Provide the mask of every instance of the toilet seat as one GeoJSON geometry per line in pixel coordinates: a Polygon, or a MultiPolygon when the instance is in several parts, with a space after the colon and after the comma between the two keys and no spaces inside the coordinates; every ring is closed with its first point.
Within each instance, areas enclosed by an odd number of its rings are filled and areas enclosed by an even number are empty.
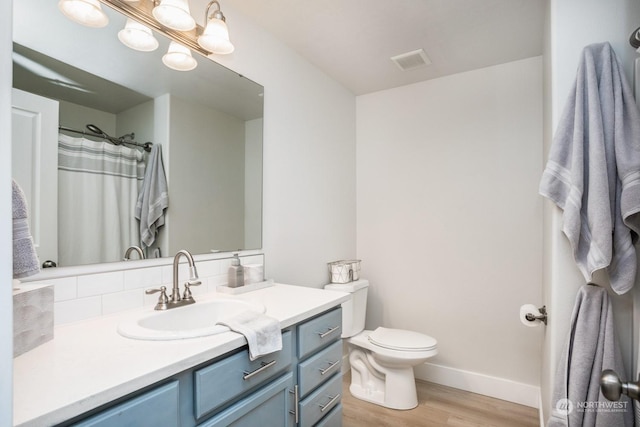
{"type": "Polygon", "coordinates": [[[369,334],[368,339],[371,344],[388,349],[400,351],[427,351],[434,350],[437,346],[437,340],[429,336],[413,331],[380,327],[369,334]]]}

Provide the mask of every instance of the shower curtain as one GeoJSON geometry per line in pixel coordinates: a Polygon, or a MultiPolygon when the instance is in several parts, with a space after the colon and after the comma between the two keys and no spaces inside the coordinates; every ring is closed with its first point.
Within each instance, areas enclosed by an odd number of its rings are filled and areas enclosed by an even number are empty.
{"type": "Polygon", "coordinates": [[[121,260],[128,246],[139,245],[139,226],[134,216],[134,212],[140,186],[144,177],[144,157],[142,152],[122,145],[118,146],[105,142],[97,142],[82,138],[75,138],[60,133],[58,156],[58,181],[59,194],[58,239],[59,265],[63,266],[109,262],[121,260]]]}

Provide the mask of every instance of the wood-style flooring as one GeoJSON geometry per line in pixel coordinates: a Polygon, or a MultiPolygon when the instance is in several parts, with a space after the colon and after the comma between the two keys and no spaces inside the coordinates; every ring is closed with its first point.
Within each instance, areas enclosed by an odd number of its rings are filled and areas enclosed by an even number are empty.
{"type": "Polygon", "coordinates": [[[354,398],[349,392],[350,376],[348,372],[344,377],[343,388],[343,427],[369,427],[378,426],[401,427],[432,427],[445,426],[468,427],[490,426],[501,427],[539,427],[539,422],[538,410],[533,408],[481,395],[422,381],[417,381],[418,405],[415,409],[404,411],[392,410],[354,398]]]}

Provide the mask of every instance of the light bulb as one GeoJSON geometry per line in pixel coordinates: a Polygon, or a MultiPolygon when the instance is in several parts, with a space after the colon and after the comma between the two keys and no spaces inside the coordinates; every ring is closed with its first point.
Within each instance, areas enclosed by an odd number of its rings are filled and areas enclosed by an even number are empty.
{"type": "Polygon", "coordinates": [[[127,17],[126,27],[118,32],[118,37],[121,42],[132,49],[145,52],[156,50],[159,44],[156,38],[154,37],[151,29],[127,17]]]}
{"type": "Polygon", "coordinates": [[[102,9],[98,0],[60,0],[58,7],[65,16],[78,23],[86,26],[98,28],[106,26],[109,20],[107,16],[102,9]]]}
{"type": "Polygon", "coordinates": [[[180,71],[188,71],[194,69],[197,65],[197,61],[193,58],[190,50],[181,44],[172,41],[169,46],[168,51],[162,58],[163,63],[168,67],[180,71]]]}
{"type": "Polygon", "coordinates": [[[234,45],[230,42],[228,28],[226,24],[223,20],[213,17],[208,22],[202,34],[198,38],[198,44],[205,49],[216,54],[228,54],[234,51],[234,45]]]}
{"type": "Polygon", "coordinates": [[[159,5],[152,10],[153,15],[160,23],[169,28],[180,31],[190,31],[196,27],[196,23],[194,19],[190,14],[188,0],[162,0],[159,5]]]}

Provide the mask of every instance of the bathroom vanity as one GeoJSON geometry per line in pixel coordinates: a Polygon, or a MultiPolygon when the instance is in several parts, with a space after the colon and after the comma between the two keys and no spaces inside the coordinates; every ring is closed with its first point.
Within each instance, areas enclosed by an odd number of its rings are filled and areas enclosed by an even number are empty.
{"type": "Polygon", "coordinates": [[[213,294],[205,298],[236,298],[263,304],[267,315],[277,318],[281,323],[283,350],[250,361],[245,339],[239,334],[227,332],[205,337],[170,341],[150,341],[125,338],[117,334],[117,326],[123,318],[136,313],[107,316],[56,328],[53,340],[16,358],[14,362],[14,424],[20,426],[74,425],[91,426],[155,425],[170,426],[314,426],[340,426],[342,385],[341,303],[349,299],[349,294],[277,284],[272,287],[233,297],[213,294]]]}

